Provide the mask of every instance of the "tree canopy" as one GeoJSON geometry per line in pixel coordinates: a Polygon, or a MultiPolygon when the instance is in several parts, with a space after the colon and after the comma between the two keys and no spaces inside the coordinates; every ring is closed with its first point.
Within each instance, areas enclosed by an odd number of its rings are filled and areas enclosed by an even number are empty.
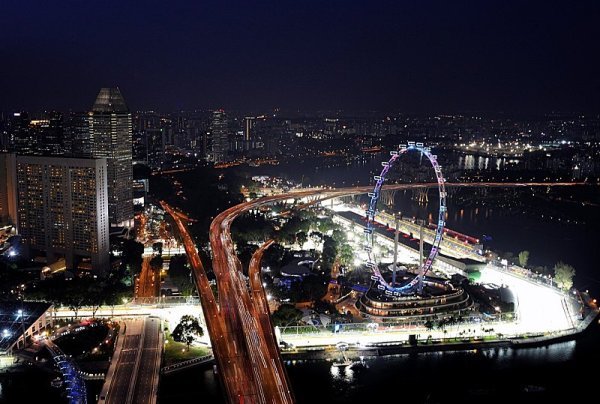
{"type": "Polygon", "coordinates": [[[572,266],[567,264],[563,262],[558,262],[554,268],[555,277],[555,281],[558,287],[565,290],[569,290],[573,285],[573,279],[575,275],[575,270],[572,266]]]}
{"type": "Polygon", "coordinates": [[[525,268],[527,265],[529,258],[530,252],[525,250],[526,251],[521,251],[518,255],[519,264],[520,266],[525,268]]]}
{"type": "Polygon", "coordinates": [[[272,315],[272,321],[275,326],[283,326],[298,325],[301,320],[302,316],[302,312],[300,310],[296,309],[294,305],[288,304],[282,304],[272,315]]]}
{"type": "Polygon", "coordinates": [[[178,342],[182,342],[186,344],[189,351],[189,347],[196,337],[202,337],[204,334],[204,330],[200,325],[198,320],[195,316],[189,315],[184,315],[181,319],[179,324],[175,328],[172,333],[173,339],[178,342]]]}

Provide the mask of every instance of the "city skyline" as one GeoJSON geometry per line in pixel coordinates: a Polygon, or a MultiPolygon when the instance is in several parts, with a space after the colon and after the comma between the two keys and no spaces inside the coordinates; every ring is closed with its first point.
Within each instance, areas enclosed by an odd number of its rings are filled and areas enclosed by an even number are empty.
{"type": "Polygon", "coordinates": [[[13,40],[0,44],[4,73],[0,79],[4,94],[0,104],[0,110],[86,109],[96,88],[118,86],[126,93],[132,110],[156,109],[166,111],[200,108],[219,108],[248,111],[282,109],[293,110],[372,110],[437,113],[467,111],[498,111],[528,113],[560,111],[598,112],[600,105],[598,71],[600,60],[597,49],[599,5],[589,0],[573,5],[563,1],[539,2],[488,2],[484,4],[432,2],[342,2],[281,4],[269,1],[252,5],[241,2],[229,5],[180,1],[143,6],[119,3],[118,15],[113,15],[116,3],[99,5],[81,4],[67,8],[42,2],[14,3],[7,5],[0,34],[13,40]]]}
{"type": "Polygon", "coordinates": [[[57,404],[270,403],[354,403],[400,401],[412,403],[529,402],[587,402],[594,397],[595,368],[600,361],[600,253],[597,232],[600,213],[600,1],[464,1],[363,0],[226,2],[185,0],[133,2],[6,1],[0,17],[0,220],[0,404],[17,402],[57,404]]]}

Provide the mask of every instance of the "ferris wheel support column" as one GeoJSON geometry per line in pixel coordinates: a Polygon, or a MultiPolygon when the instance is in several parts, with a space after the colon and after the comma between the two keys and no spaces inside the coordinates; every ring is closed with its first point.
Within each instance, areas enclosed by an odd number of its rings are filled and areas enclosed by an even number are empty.
{"type": "Polygon", "coordinates": [[[419,265],[419,281],[417,289],[418,290],[418,294],[422,294],[423,288],[424,266],[424,255],[423,251],[424,239],[424,227],[422,222],[421,221],[420,230],[420,234],[419,238],[420,242],[419,249],[420,256],[419,265]]]}
{"type": "Polygon", "coordinates": [[[396,213],[394,214],[395,222],[394,247],[394,258],[393,262],[392,283],[392,287],[394,287],[396,283],[396,273],[398,262],[397,257],[398,259],[398,255],[399,233],[399,217],[396,213]]]}

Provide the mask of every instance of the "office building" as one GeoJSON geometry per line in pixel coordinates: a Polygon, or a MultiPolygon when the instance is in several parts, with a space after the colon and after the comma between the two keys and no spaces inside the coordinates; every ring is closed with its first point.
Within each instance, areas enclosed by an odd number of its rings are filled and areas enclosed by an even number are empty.
{"type": "Polygon", "coordinates": [[[46,155],[59,156],[64,154],[69,151],[65,143],[63,124],[63,118],[60,112],[53,111],[44,113],[35,118],[31,118],[31,116],[25,112],[20,112],[14,113],[9,125],[7,133],[9,137],[8,151],[22,155],[46,155]]]}
{"type": "Polygon", "coordinates": [[[36,154],[37,152],[36,139],[30,127],[30,120],[29,115],[25,112],[15,112],[10,120],[8,132],[9,134],[9,146],[8,148],[9,152],[13,152],[19,154],[36,154]]]}
{"type": "Polygon", "coordinates": [[[121,93],[118,88],[101,88],[89,117],[91,156],[95,158],[106,158],[107,162],[108,194],[108,203],[110,222],[111,226],[124,226],[129,227],[133,226],[133,193],[132,188],[133,184],[132,163],[132,117],[121,93]]]}
{"type": "Polygon", "coordinates": [[[85,112],[71,113],[66,119],[65,135],[65,154],[74,156],[75,157],[92,157],[92,148],[90,132],[90,118],[89,113],[85,112]]]}
{"type": "Polygon", "coordinates": [[[224,110],[221,109],[213,111],[213,113],[210,128],[211,152],[209,156],[209,160],[215,163],[218,163],[226,161],[229,147],[229,134],[227,118],[224,110]]]}
{"type": "Polygon", "coordinates": [[[63,118],[60,112],[52,111],[54,112],[44,113],[40,119],[32,119],[29,124],[29,129],[32,136],[36,143],[35,152],[32,154],[41,155],[45,155],[58,156],[65,155],[66,150],[63,126],[63,118]]]}

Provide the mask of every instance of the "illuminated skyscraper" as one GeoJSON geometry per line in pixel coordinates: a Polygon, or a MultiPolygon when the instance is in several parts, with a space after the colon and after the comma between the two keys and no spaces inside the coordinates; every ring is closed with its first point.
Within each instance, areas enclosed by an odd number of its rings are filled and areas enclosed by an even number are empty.
{"type": "Polygon", "coordinates": [[[110,224],[114,226],[133,226],[133,202],[132,145],[132,118],[119,88],[101,88],[89,117],[89,125],[91,156],[95,158],[107,158],[108,202],[110,224]]]}
{"type": "Polygon", "coordinates": [[[253,130],[256,118],[254,117],[245,117],[244,138],[244,140],[248,143],[249,143],[253,136],[253,130]]]}
{"type": "Polygon", "coordinates": [[[224,110],[221,109],[213,111],[210,129],[211,152],[209,156],[209,160],[218,163],[226,161],[229,147],[229,132],[227,118],[224,110]]]}

